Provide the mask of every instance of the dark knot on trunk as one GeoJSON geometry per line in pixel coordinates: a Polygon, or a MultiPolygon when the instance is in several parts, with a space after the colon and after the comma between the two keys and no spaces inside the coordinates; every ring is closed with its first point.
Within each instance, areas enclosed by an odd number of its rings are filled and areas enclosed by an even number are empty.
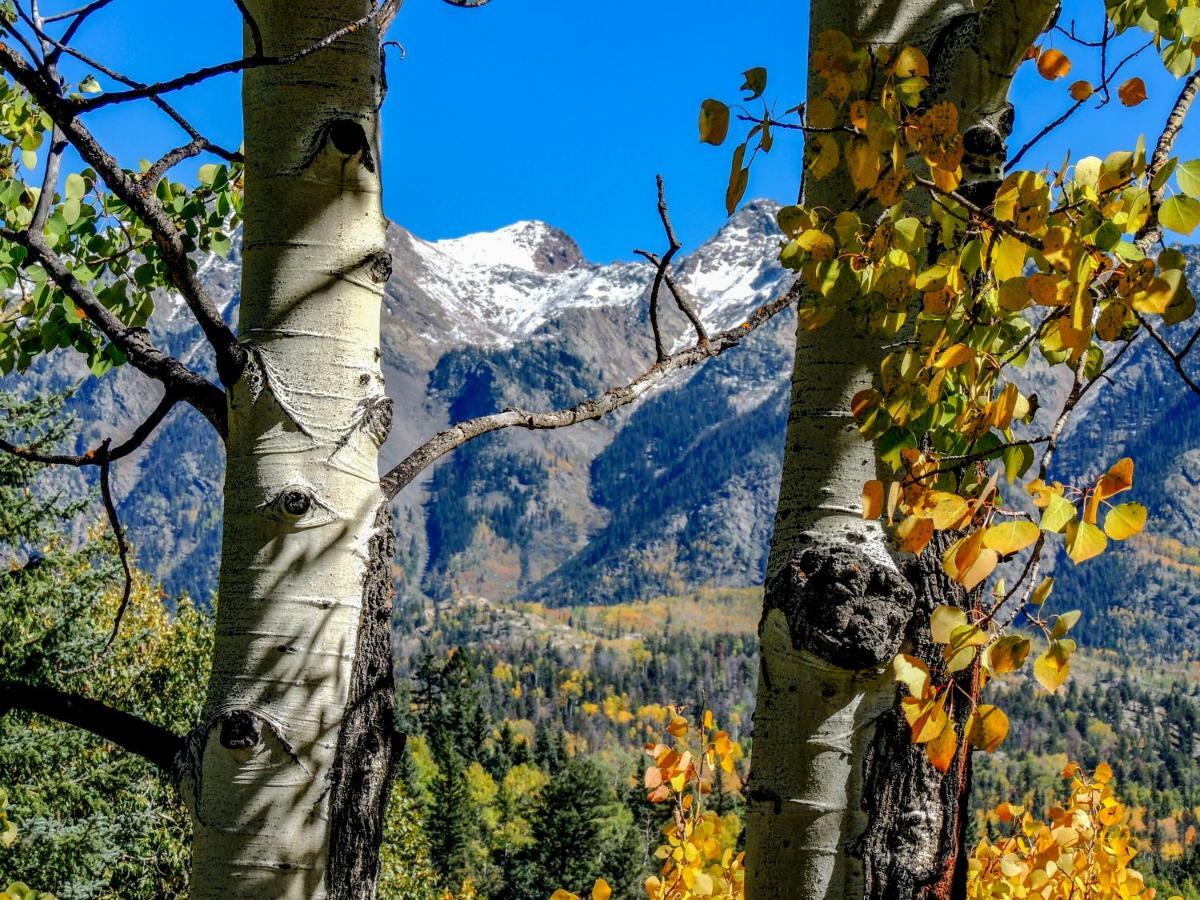
{"type": "Polygon", "coordinates": [[[841,668],[855,670],[876,668],[893,658],[899,650],[915,606],[915,594],[910,584],[894,567],[853,545],[829,543],[800,549],[765,585],[765,609],[779,609],[786,617],[794,647],[812,653],[841,668]]]}

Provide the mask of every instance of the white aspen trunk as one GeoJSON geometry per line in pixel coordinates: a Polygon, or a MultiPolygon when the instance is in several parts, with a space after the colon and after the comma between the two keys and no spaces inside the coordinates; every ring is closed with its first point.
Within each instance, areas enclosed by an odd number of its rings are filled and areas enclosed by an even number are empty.
{"type": "MultiPolygon", "coordinates": [[[[348,895],[329,887],[332,796],[337,795],[336,762],[356,676],[355,663],[370,556],[390,543],[376,538],[381,504],[377,454],[391,420],[379,365],[380,302],[388,271],[379,171],[380,52],[377,28],[368,25],[292,65],[254,68],[244,74],[246,181],[240,339],[251,353],[245,374],[230,391],[223,549],[213,662],[204,727],[194,742],[193,800],[195,824],[191,888],[192,898],[319,898],[348,895]]],[[[299,51],[372,10],[371,0],[247,0],[268,56],[299,51]]]]}
{"type": "MultiPolygon", "coordinates": [[[[799,331],[780,499],[767,574],[747,818],[747,897],[751,900],[862,900],[866,898],[948,897],[962,878],[960,802],[969,783],[969,763],[953,767],[944,780],[909,743],[888,663],[903,646],[915,653],[928,647],[928,615],[944,587],[925,558],[901,573],[879,524],[861,518],[861,488],[878,471],[874,448],[859,436],[849,406],[854,393],[872,386],[883,351],[880,339],[865,336],[843,315],[814,333],[799,331]]],[[[1042,0],[994,0],[978,13],[972,4],[945,0],[875,0],[863,3],[811,0],[810,47],[824,30],[837,29],[859,44],[919,47],[928,55],[932,69],[927,101],[950,100],[958,104],[967,152],[965,192],[996,183],[1012,118],[1006,99],[1010,76],[1032,39],[1043,29],[1056,4],[1042,0]]],[[[830,177],[806,186],[805,203],[838,212],[857,202],[857,192],[842,169],[830,177]]],[[[857,210],[865,221],[881,211],[868,206],[857,210]]],[[[810,68],[810,85],[821,83],[810,68]]]]}

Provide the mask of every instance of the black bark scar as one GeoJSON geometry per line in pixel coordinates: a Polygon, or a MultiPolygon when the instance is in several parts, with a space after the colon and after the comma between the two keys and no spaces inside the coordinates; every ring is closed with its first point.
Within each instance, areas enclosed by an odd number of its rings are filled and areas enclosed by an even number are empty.
{"type": "Polygon", "coordinates": [[[765,585],[764,609],[780,609],[787,619],[793,646],[814,654],[839,667],[851,670],[874,669],[896,656],[915,607],[915,594],[909,582],[894,568],[865,554],[861,548],[843,544],[802,547],[765,585]]]}

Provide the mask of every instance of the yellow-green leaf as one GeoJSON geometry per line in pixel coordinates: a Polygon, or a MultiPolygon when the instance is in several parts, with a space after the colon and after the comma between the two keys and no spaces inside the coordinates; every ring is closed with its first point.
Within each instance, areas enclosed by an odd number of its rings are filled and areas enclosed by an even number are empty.
{"type": "Polygon", "coordinates": [[[1036,542],[1040,534],[1039,526],[1027,520],[1016,520],[989,527],[984,534],[984,546],[992,549],[1003,556],[1018,552],[1036,542]]]}
{"type": "Polygon", "coordinates": [[[1074,563],[1079,564],[1102,553],[1107,548],[1107,539],[1104,532],[1093,524],[1083,521],[1071,521],[1066,527],[1067,546],[1068,554],[1074,563]]]}
{"type": "Polygon", "coordinates": [[[1064,684],[1070,672],[1070,657],[1075,648],[1075,643],[1071,641],[1052,641],[1046,650],[1037,659],[1034,666],[1034,674],[1036,679],[1044,688],[1052,693],[1064,684]]]}
{"type": "Polygon", "coordinates": [[[1115,506],[1107,513],[1104,523],[1104,531],[1107,536],[1115,540],[1124,540],[1142,531],[1146,523],[1148,511],[1146,507],[1140,503],[1134,502],[1129,502],[1115,506]]]}

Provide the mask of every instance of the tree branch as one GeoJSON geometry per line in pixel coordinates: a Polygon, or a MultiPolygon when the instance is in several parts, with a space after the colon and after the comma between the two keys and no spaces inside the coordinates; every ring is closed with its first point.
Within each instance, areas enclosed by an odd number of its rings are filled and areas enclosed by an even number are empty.
{"type": "Polygon", "coordinates": [[[89,322],[123,352],[135,368],[164,385],[170,393],[176,393],[205,416],[223,438],[226,433],[225,397],[222,391],[206,379],[176,359],[164,353],[151,343],[145,330],[130,328],[91,294],[66,267],[62,260],[47,247],[41,237],[0,226],[0,237],[25,247],[33,260],[40,264],[50,277],[85,314],[89,322]]]}
{"type": "Polygon", "coordinates": [[[169,389],[147,419],[138,426],[128,439],[113,449],[109,438],[103,441],[100,446],[78,455],[56,454],[44,454],[31,447],[16,446],[0,438],[0,450],[27,461],[45,465],[61,465],[79,468],[90,466],[100,466],[123,458],[138,449],[181,399],[174,390],[169,389]]]}
{"type": "Polygon", "coordinates": [[[802,282],[796,281],[785,293],[758,309],[742,324],[713,336],[706,344],[697,343],[658,362],[629,383],[609,389],[602,394],[569,408],[550,412],[532,412],[513,408],[462,422],[436,435],[415,450],[380,480],[385,498],[393,498],[431,464],[447,453],[484,434],[510,427],[538,430],[556,429],[599,418],[642,397],[652,388],[666,380],[673,372],[687,368],[719,355],[737,344],[784,309],[797,301],[803,292],[802,282]]]}
{"type": "Polygon", "coordinates": [[[191,264],[181,231],[154,195],[153,189],[122,169],[114,157],[105,150],[77,117],[54,83],[41,72],[32,69],[9,47],[0,43],[0,68],[8,72],[34,99],[58,126],[86,163],[98,172],[108,187],[150,228],[174,286],[182,295],[216,354],[217,368],[221,381],[227,386],[236,383],[245,365],[246,353],[204,290],[191,264]]]}
{"type": "MultiPolygon", "coordinates": [[[[1200,87],[1200,69],[1196,69],[1186,80],[1167,118],[1148,167],[1147,173],[1150,183],[1169,161],[1177,137],[1200,87]]],[[[1149,204],[1149,214],[1146,221],[1135,236],[1135,245],[1144,253],[1162,238],[1162,228],[1159,218],[1159,211],[1166,194],[1166,181],[1156,189],[1152,191],[1149,204]]]]}
{"type": "Polygon", "coordinates": [[[183,749],[184,739],[170,731],[131,714],[110,707],[98,701],[45,686],[34,686],[5,681],[0,684],[0,716],[14,710],[35,713],[82,729],[146,760],[157,767],[166,775],[174,777],[176,755],[183,749]]]}

